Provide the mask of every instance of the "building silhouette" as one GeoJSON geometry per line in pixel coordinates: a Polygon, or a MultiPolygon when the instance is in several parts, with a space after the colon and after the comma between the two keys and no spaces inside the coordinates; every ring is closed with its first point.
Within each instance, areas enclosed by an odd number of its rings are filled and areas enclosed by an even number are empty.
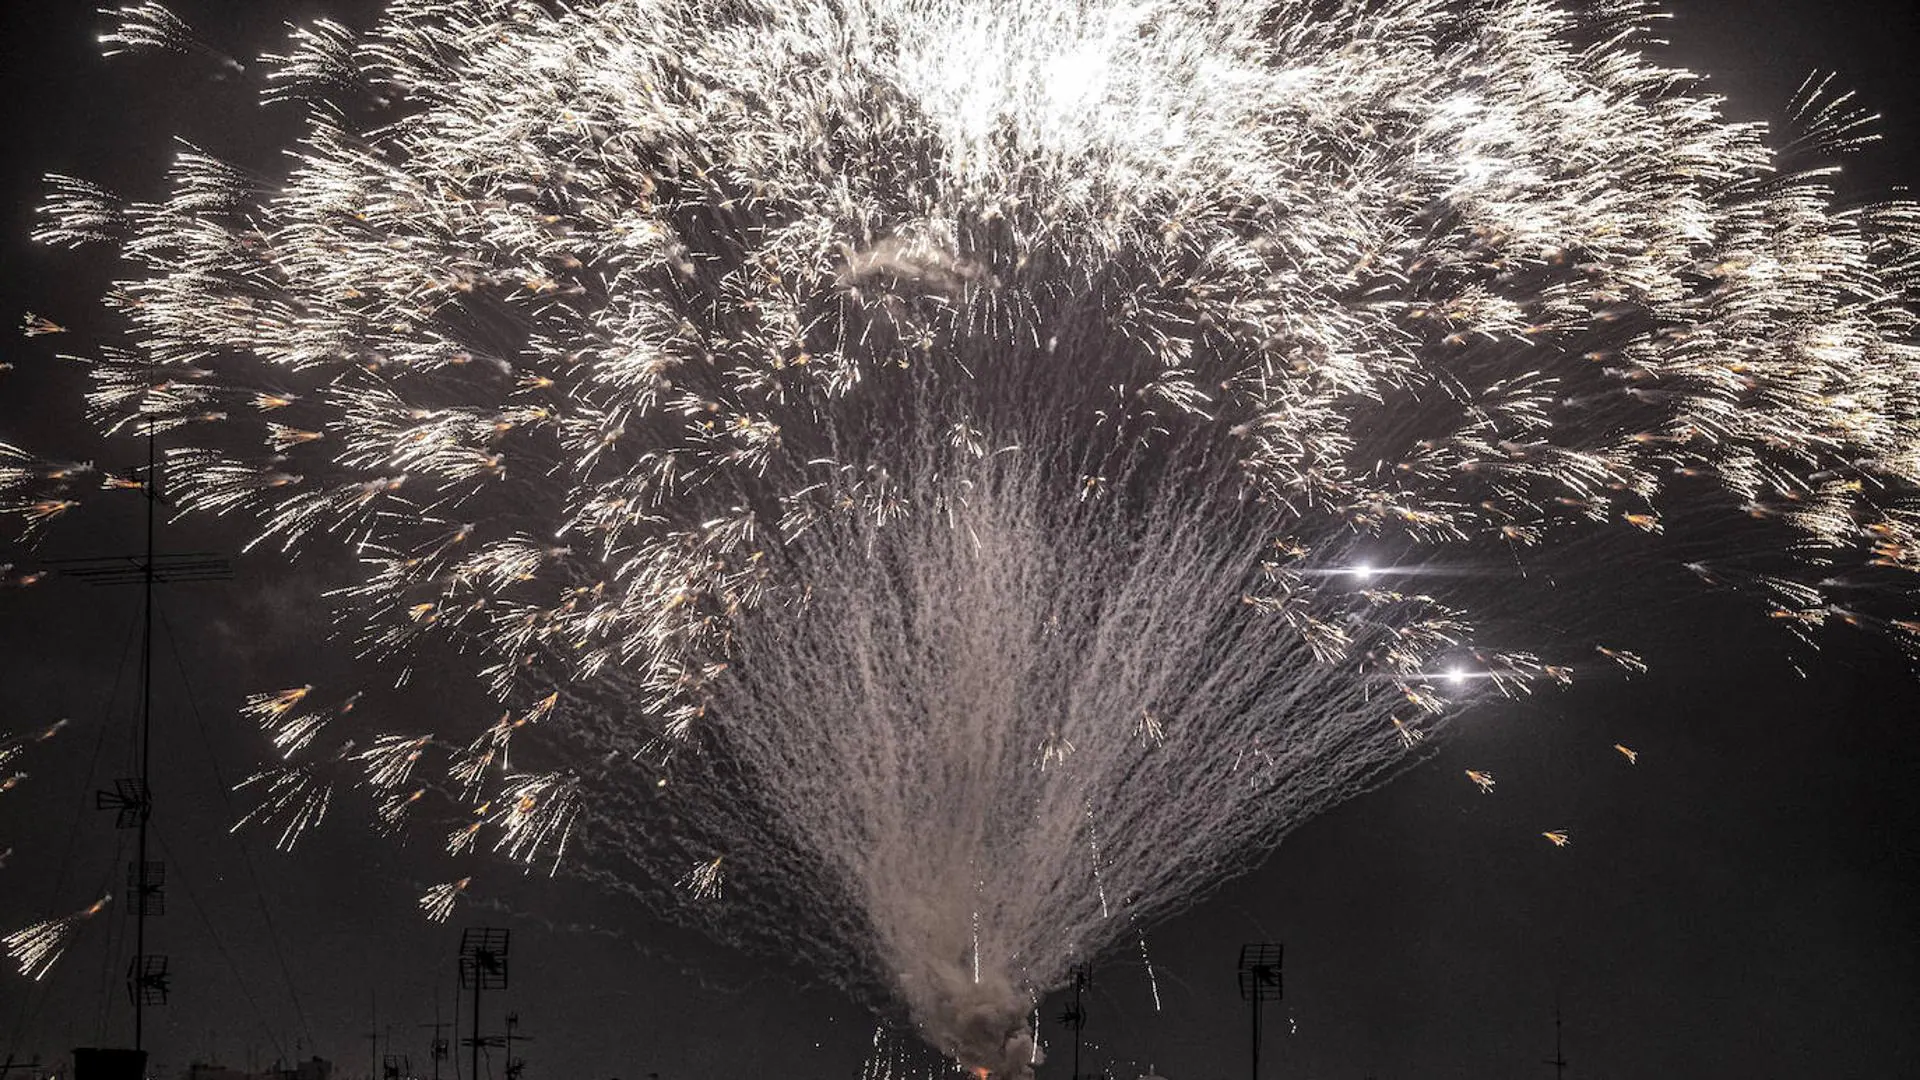
{"type": "Polygon", "coordinates": [[[251,1072],[218,1065],[195,1063],[189,1066],[182,1080],[333,1080],[333,1065],[320,1057],[315,1057],[292,1067],[276,1067],[257,1072],[251,1072]]]}

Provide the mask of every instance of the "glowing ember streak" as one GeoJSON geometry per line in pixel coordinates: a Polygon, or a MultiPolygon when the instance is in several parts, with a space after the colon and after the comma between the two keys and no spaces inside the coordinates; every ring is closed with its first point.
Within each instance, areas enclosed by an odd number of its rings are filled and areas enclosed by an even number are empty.
{"type": "Polygon", "coordinates": [[[67,916],[38,923],[6,936],[4,940],[8,953],[24,976],[39,981],[51,970],[69,945],[80,924],[91,918],[105,908],[112,898],[108,894],[86,908],[67,916]]]}
{"type": "Polygon", "coordinates": [[[471,881],[471,877],[464,877],[458,880],[433,886],[419,900],[419,906],[428,919],[435,922],[445,922],[452,914],[460,896],[464,894],[471,881]]]}

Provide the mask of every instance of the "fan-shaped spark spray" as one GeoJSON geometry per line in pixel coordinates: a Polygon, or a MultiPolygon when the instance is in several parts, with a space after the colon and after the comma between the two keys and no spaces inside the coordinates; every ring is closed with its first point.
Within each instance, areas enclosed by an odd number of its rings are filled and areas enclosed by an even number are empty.
{"type": "MultiPolygon", "coordinates": [[[[415,709],[384,733],[379,704],[322,688],[260,695],[247,706],[284,760],[256,779],[285,844],[326,815],[336,785],[368,788],[383,829],[427,816],[456,852],[488,848],[647,895],[679,894],[692,917],[743,941],[800,927],[803,953],[849,985],[904,1008],[932,1044],[998,1076],[1030,1072],[1033,1002],[1090,957],[1221,882],[1313,814],[1380,781],[1437,722],[1470,702],[1644,665],[1603,636],[1630,616],[1630,592],[1690,582],[1745,588],[1801,633],[1834,618],[1907,636],[1918,624],[1857,598],[1915,566],[1914,206],[1833,207],[1828,190],[1643,52],[1644,4],[1458,0],[1018,3],[995,0],[755,0],[739,4],[397,0],[368,34],[317,20],[266,62],[267,97],[308,110],[290,172],[274,180],[186,147],[159,202],[124,201],[83,180],[55,178],[39,238],[116,244],[130,267],[111,304],[127,322],[125,346],[96,353],[91,404],[108,429],[154,420],[181,507],[250,521],[259,550],[348,552],[357,561],[329,594],[363,654],[484,679],[501,710],[477,721],[415,709]]],[[[30,528],[67,514],[92,479],[0,445],[9,508],[30,528]]],[[[1860,137],[1845,100],[1811,95],[1805,154],[1860,137]]],[[[156,4],[139,4],[110,45],[188,40],[156,4]]],[[[422,898],[443,919],[466,881],[422,898]]]]}

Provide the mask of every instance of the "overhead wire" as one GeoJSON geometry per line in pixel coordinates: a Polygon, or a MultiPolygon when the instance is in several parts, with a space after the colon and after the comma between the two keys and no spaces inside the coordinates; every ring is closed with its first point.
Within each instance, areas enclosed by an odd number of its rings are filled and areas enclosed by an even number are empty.
{"type": "MultiPolygon", "coordinates": [[[[100,725],[88,763],[83,794],[72,820],[44,910],[50,912],[58,909],[73,872],[73,857],[82,820],[88,815],[90,797],[84,789],[91,788],[111,725],[109,721],[118,703],[128,656],[132,651],[139,623],[137,619],[131,619],[113,682],[109,687],[100,725]]],[[[54,990],[52,984],[37,982],[22,999],[9,1045],[17,1047],[29,1026],[36,1020],[54,990]]]]}
{"type": "MultiPolygon", "coordinates": [[[[281,938],[248,845],[244,839],[236,837],[235,841],[256,906],[267,929],[270,946],[307,1046],[314,1045],[311,1028],[282,944],[281,938]]],[[[206,752],[204,758],[215,779],[227,820],[239,820],[231,799],[232,785],[227,781],[214,751],[206,722],[197,705],[197,699],[178,648],[178,640],[163,606],[158,610],[166,642],[182,687],[182,696],[199,732],[206,752]]]]}
{"type": "Polygon", "coordinates": [[[171,883],[179,885],[218,953],[230,972],[256,1021],[283,1062],[292,1060],[286,1052],[286,1048],[261,1010],[259,999],[248,986],[244,971],[228,948],[219,932],[184,875],[179,872],[181,862],[171,852],[163,834],[156,828],[155,835],[163,854],[174,864],[171,883]]]}

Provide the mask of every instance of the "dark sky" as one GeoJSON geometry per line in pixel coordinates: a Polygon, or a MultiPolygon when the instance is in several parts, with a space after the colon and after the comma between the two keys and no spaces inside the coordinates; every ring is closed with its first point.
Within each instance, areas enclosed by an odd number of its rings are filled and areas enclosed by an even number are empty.
{"type": "MultiPolygon", "coordinates": [[[[1234,958],[1242,941],[1285,941],[1287,1000],[1269,1010],[1269,1078],[1548,1077],[1556,1000],[1563,1008],[1569,1077],[1877,1077],[1920,1074],[1920,808],[1920,735],[1912,674],[1888,646],[1845,635],[1811,656],[1712,605],[1648,612],[1650,675],[1464,718],[1425,767],[1298,830],[1264,866],[1148,936],[1161,1009],[1136,954],[1103,965],[1091,1000],[1090,1061],[1129,1079],[1151,1063],[1174,1080],[1244,1076],[1245,1014],[1234,993],[1234,958]],[[1481,798],[1460,774],[1471,766],[1498,775],[1497,795],[1481,798]],[[1537,834],[1564,825],[1576,841],[1556,851],[1537,834]],[[1632,767],[1608,748],[1617,741],[1643,753],[1632,767]]],[[[445,928],[415,917],[413,898],[446,875],[434,850],[399,848],[343,820],[285,857],[258,835],[228,837],[225,786],[244,775],[262,748],[234,713],[240,694],[316,680],[297,604],[304,591],[272,558],[240,559],[233,582],[179,588],[163,599],[173,647],[162,644],[158,828],[170,874],[170,911],[154,932],[177,969],[175,1000],[152,1021],[150,1042],[169,1077],[196,1056],[234,1062],[316,1052],[364,1071],[372,1029],[421,1063],[436,1004],[449,1017],[458,930],[483,920],[514,929],[515,987],[499,1000],[533,1036],[528,1077],[855,1077],[874,1023],[840,995],[778,961],[740,956],[664,926],[634,906],[538,879],[493,884],[497,910],[468,906],[445,928]]],[[[188,61],[99,59],[89,5],[58,0],[10,0],[0,18],[9,153],[0,168],[0,320],[15,326],[24,310],[79,323],[105,278],[100,256],[39,250],[24,242],[40,174],[59,170],[151,192],[175,132],[220,153],[256,160],[284,120],[262,115],[251,83],[218,81],[188,61]]],[[[0,595],[0,730],[20,731],[66,715],[73,725],[25,761],[31,779],[0,799],[0,925],[10,928],[120,890],[116,834],[89,792],[129,770],[132,668],[123,663],[138,594],[60,583],[0,595]]],[[[1865,192],[1920,180],[1920,84],[1911,67],[1920,32],[1912,4],[1673,2],[1673,57],[1708,73],[1740,117],[1775,118],[1805,72],[1831,69],[1886,117],[1886,140],[1850,163],[1845,184],[1865,192]]],[[[0,1053],[55,1058],[74,1045],[124,1041],[130,1032],[119,976],[129,919],[110,909],[43,984],[0,976],[0,1053]]],[[[76,373],[40,342],[0,339],[0,438],[120,461],[79,434],[76,373]]],[[[370,9],[368,3],[202,1],[175,5],[212,36],[253,50],[280,20],[370,9]]],[[[50,554],[128,551],[138,538],[131,506],[59,533],[50,554]]],[[[220,531],[188,525],[170,535],[175,550],[228,546],[220,531]]],[[[1060,1028],[1047,1025],[1056,1056],[1042,1077],[1066,1076],[1060,1028]]]]}

